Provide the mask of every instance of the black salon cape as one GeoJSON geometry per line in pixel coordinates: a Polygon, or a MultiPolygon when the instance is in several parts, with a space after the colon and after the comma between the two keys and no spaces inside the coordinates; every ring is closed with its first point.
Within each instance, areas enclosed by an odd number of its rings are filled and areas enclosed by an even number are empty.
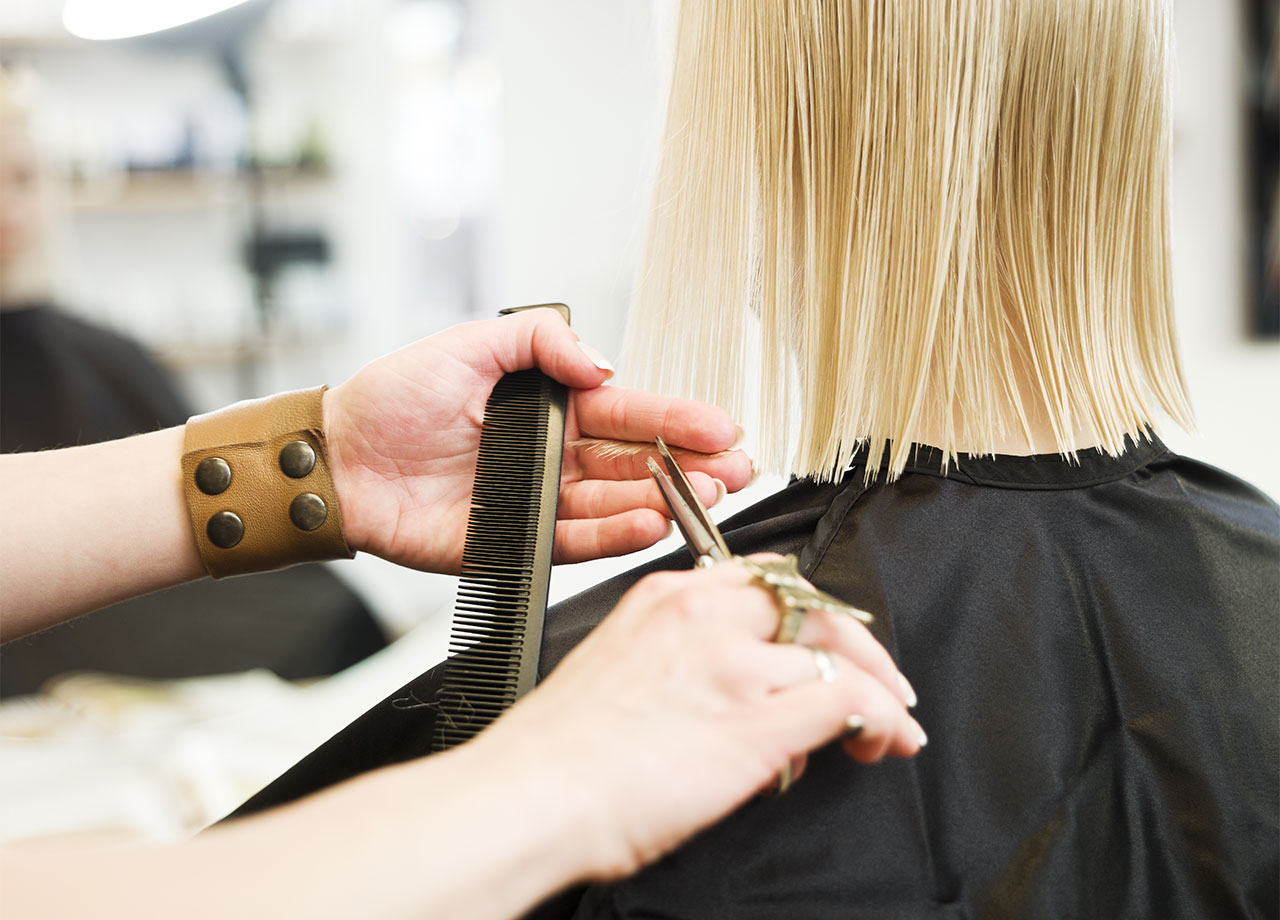
{"type": "MultiPolygon", "coordinates": [[[[1275,918],[1280,880],[1280,782],[1277,711],[1280,700],[1280,516],[1274,503],[1244,482],[1145,440],[1117,459],[1086,450],[1074,464],[1055,457],[962,459],[942,478],[938,452],[921,448],[899,482],[864,489],[861,466],[834,485],[800,481],[733,518],[723,529],[735,552],[795,552],[814,584],[876,614],[874,630],[919,691],[918,717],[931,738],[916,758],[859,766],[833,745],[813,756],[802,780],[785,796],[755,799],[677,851],[629,880],[563,896],[544,916],[761,920],[824,918],[1275,918]]],[[[373,709],[248,803],[239,814],[286,801],[367,769],[423,754],[431,737],[436,668],[373,709]]],[[[689,565],[683,551],[599,586],[553,609],[544,639],[543,672],[554,666],[646,571],[689,565]]]]}

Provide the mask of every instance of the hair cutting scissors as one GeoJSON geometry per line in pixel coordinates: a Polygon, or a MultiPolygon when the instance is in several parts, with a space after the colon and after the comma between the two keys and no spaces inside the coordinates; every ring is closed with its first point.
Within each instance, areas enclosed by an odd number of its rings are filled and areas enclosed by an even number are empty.
{"type": "MultiPolygon", "coordinates": [[[[655,442],[666,468],[665,472],[651,456],[646,463],[697,565],[701,567],[728,562],[744,567],[774,597],[780,616],[775,642],[792,643],[798,634],[808,610],[818,609],[850,616],[864,623],[873,622],[870,614],[817,589],[801,576],[796,555],[789,554],[781,560],[757,561],[733,554],[682,470],[660,437],[655,442]]],[[[777,792],[785,792],[791,785],[795,770],[794,764],[787,764],[777,778],[777,792]]],[[[830,679],[824,667],[816,649],[815,656],[823,679],[830,679]]]]}
{"type": "Polygon", "coordinates": [[[799,632],[806,611],[816,609],[851,616],[864,623],[873,622],[870,614],[816,588],[800,575],[797,556],[790,554],[781,560],[761,562],[733,554],[683,471],[662,440],[656,441],[659,454],[666,467],[665,472],[651,456],[646,463],[698,566],[707,566],[722,562],[731,562],[745,568],[776,597],[781,617],[775,642],[792,642],[799,632]]]}

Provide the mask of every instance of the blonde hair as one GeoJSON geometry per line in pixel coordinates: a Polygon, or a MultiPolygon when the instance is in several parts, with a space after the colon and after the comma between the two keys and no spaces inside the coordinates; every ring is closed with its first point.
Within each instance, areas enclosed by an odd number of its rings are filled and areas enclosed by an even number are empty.
{"type": "Polygon", "coordinates": [[[913,440],[932,432],[946,453],[989,453],[1010,432],[1031,438],[1031,417],[1048,423],[1058,451],[1071,455],[1081,434],[1113,454],[1153,423],[1157,405],[1185,428],[1193,424],[1173,330],[1169,240],[1171,14],[1163,0],[686,0],[679,15],[665,142],[657,173],[651,222],[628,325],[626,364],[646,386],[711,400],[740,415],[756,396],[764,420],[757,459],[764,469],[826,479],[840,474],[859,444],[891,445],[889,476],[900,474],[913,440]]]}

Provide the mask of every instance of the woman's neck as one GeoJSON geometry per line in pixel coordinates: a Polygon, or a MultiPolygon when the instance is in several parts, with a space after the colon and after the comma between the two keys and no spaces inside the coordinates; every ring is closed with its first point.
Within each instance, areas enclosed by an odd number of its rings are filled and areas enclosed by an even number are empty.
{"type": "MultiPolygon", "coordinates": [[[[970,429],[965,423],[965,416],[957,398],[952,407],[952,424],[954,428],[954,445],[957,452],[971,454],[997,454],[1017,456],[1060,453],[1066,450],[1081,450],[1100,447],[1101,439],[1087,419],[1077,419],[1072,427],[1063,432],[1060,440],[1039,387],[1033,384],[1025,369],[1019,368],[1014,383],[1026,425],[1018,423],[1018,411],[1013,399],[1007,401],[1004,414],[1008,424],[1005,430],[993,432],[990,440],[985,432],[970,429]]],[[[928,412],[924,417],[915,437],[916,442],[936,447],[948,444],[947,429],[942,412],[928,412]]],[[[992,386],[1004,387],[996,381],[992,386]]]]}

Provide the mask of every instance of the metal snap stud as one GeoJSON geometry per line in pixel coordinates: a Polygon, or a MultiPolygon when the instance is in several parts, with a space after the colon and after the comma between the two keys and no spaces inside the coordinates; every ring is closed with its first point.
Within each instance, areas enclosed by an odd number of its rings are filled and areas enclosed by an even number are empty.
{"type": "Polygon", "coordinates": [[[304,531],[314,531],[324,523],[327,517],[327,507],[324,501],[317,495],[313,493],[302,493],[292,501],[289,510],[290,518],[296,527],[304,531]]]}
{"type": "Polygon", "coordinates": [[[237,545],[242,539],[244,532],[244,525],[240,517],[231,511],[223,511],[215,514],[209,519],[206,529],[207,535],[211,543],[220,548],[228,549],[237,545]]]}
{"type": "Polygon", "coordinates": [[[313,469],[315,465],[315,453],[313,449],[306,441],[296,440],[290,442],[283,447],[279,455],[279,463],[282,470],[288,477],[297,479],[307,476],[313,469]]]}
{"type": "Polygon", "coordinates": [[[196,485],[206,495],[216,495],[221,493],[229,487],[232,476],[231,468],[226,461],[219,457],[207,457],[197,465],[194,476],[196,485]]]}

